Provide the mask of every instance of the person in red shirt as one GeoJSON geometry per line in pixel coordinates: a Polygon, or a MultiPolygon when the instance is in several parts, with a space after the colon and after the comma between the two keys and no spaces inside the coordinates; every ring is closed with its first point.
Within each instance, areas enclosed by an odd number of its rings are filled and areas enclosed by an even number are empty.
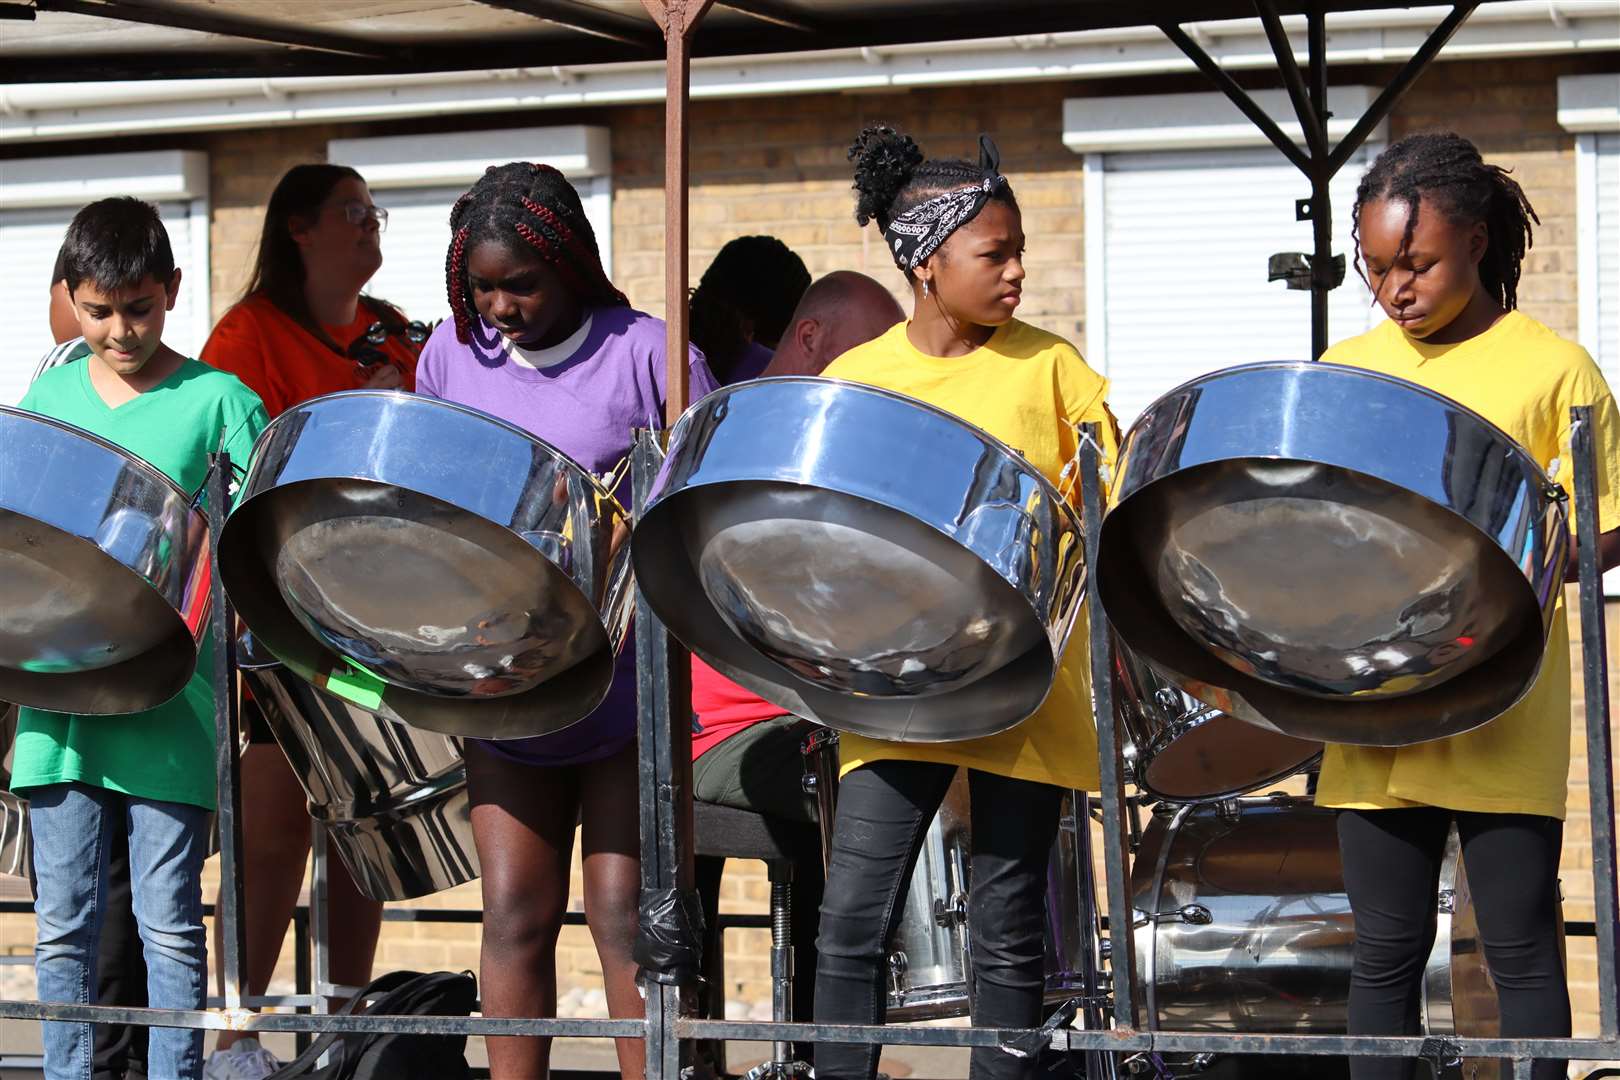
{"type": "MultiPolygon", "coordinates": [[[[428,328],[407,321],[398,309],[361,291],[382,266],[380,236],[388,214],[374,204],[364,178],[350,167],[328,164],[295,165],[279,180],[268,202],[256,259],[245,295],[219,320],[202,349],[201,360],[236,375],[262,398],[270,419],[313,397],[361,388],[414,390],[416,359],[428,328]]],[[[263,718],[248,700],[242,715],[251,740],[241,762],[245,836],[242,858],[245,897],[247,994],[265,994],[296,905],[312,833],[305,793],[263,718]]],[[[381,904],[362,895],[340,859],[329,862],[331,976],[338,985],[368,984],[381,920],[381,904]]],[[[278,1063],[251,1037],[223,1031],[204,1076],[248,1080],[269,1075],[278,1063]]]]}
{"type": "MultiPolygon", "coordinates": [[[[694,655],[692,662],[693,753],[694,799],[812,825],[819,821],[814,797],[804,792],[801,742],[814,725],[743,688],[694,655]]],[[[905,317],[894,297],[874,279],[853,271],[835,271],[815,281],[802,297],[761,377],[818,375],[839,354],[876,337],[905,317]]],[[[794,980],[794,1019],[808,1022],[812,1015],[816,964],[814,948],[822,887],[819,857],[799,867],[795,885],[793,933],[797,952],[794,980]]],[[[709,927],[715,926],[723,858],[699,857],[696,872],[709,927]]],[[[718,932],[711,932],[710,949],[718,949],[718,932]]]]}

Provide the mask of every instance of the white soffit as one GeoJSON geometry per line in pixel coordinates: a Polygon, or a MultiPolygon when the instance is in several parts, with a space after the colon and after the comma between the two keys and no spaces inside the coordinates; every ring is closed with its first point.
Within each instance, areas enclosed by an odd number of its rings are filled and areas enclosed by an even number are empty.
{"type": "Polygon", "coordinates": [[[127,153],[8,160],[0,163],[0,209],[77,206],[109,196],[129,195],[155,202],[192,199],[207,196],[209,185],[207,154],[197,151],[151,151],[127,153]]]}
{"type": "MultiPolygon", "coordinates": [[[[1065,99],[1063,113],[1063,145],[1076,153],[1259,146],[1270,144],[1266,137],[1222,92],[1193,93],[1065,99]]],[[[1333,115],[1327,124],[1330,143],[1346,134],[1376,97],[1375,89],[1364,86],[1329,87],[1329,105],[1333,115]]],[[[1303,133],[1286,90],[1251,91],[1250,96],[1296,143],[1304,144],[1303,133]]],[[[1380,121],[1367,138],[1382,142],[1388,125],[1380,121]]]]}
{"type": "Polygon", "coordinates": [[[466,186],[476,181],[488,168],[517,158],[546,162],[575,180],[611,174],[610,133],[607,127],[573,125],[569,126],[493,129],[428,135],[414,135],[331,140],[328,144],[328,161],[351,166],[365,176],[368,186],[376,190],[406,186],[466,186]]]}
{"type": "Polygon", "coordinates": [[[1579,133],[1620,131],[1620,73],[1598,74],[1560,77],[1557,81],[1557,118],[1559,125],[1567,131],[1579,133]]]}

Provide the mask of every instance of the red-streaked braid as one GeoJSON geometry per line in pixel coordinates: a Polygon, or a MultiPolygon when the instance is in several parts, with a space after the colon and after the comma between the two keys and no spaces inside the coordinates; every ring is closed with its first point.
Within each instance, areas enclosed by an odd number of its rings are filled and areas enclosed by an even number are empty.
{"type": "Polygon", "coordinates": [[[519,222],[514,227],[516,233],[538,251],[545,260],[555,268],[574,289],[584,295],[590,295],[592,285],[582,277],[572,262],[564,256],[564,252],[548,237],[523,222],[519,222]]]}
{"type": "Polygon", "coordinates": [[[598,252],[582,243],[577,234],[563,219],[549,208],[526,197],[522,201],[525,208],[553,228],[560,236],[564,245],[589,271],[593,271],[598,283],[606,292],[616,292],[603,271],[598,252]]]}
{"type": "Polygon", "coordinates": [[[453,315],[457,340],[463,344],[471,344],[472,319],[471,315],[472,305],[467,287],[465,269],[465,243],[469,230],[465,225],[455,232],[450,246],[447,264],[447,288],[449,304],[453,315]]]}

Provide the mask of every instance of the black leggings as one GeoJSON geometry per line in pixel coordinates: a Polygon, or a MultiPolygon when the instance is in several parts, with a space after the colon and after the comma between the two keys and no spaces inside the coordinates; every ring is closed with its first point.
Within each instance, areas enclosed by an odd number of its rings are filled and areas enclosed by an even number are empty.
{"type": "MultiPolygon", "coordinates": [[[[1439,808],[1339,811],[1338,830],[1346,887],[1355,920],[1356,939],[1349,1003],[1349,1033],[1355,1035],[1420,1035],[1420,1007],[1423,970],[1434,940],[1439,876],[1450,823],[1457,822],[1475,912],[1490,972],[1499,992],[1502,1037],[1569,1037],[1572,1013],[1557,937],[1557,876],[1563,825],[1558,819],[1530,815],[1460,812],[1439,808]]],[[[1350,1063],[1353,1080],[1407,1080],[1420,1076],[1415,1060],[1367,1057],[1350,1063]]],[[[1564,1078],[1567,1062],[1543,1060],[1534,1065],[1534,1080],[1564,1078]]]]}
{"type": "MultiPolygon", "coordinates": [[[[883,1022],[886,1005],[887,943],[897,927],[921,842],[956,772],[956,766],[916,761],[878,761],[852,770],[840,784],[832,852],[821,913],[814,1019],[821,1024],[866,1024],[883,1022]]],[[[969,924],[974,1001],[973,1022],[980,1026],[1024,1029],[1041,1021],[1045,971],[1044,919],[1047,860],[1057,830],[1062,791],[1057,787],[969,770],[972,842],[969,924]]],[[[875,1075],[879,1052],[877,1045],[821,1044],[816,1047],[816,1074],[823,1080],[867,1080],[875,1075]]],[[[976,1079],[1029,1077],[1036,1063],[992,1048],[973,1049],[970,1075],[976,1079]]]]}

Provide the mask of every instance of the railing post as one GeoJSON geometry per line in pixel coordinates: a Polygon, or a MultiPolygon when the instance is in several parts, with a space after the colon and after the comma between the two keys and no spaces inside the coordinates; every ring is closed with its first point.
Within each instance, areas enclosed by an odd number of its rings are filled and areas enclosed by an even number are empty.
{"type": "Polygon", "coordinates": [[[210,470],[205,487],[209,533],[210,587],[212,595],[211,620],[213,662],[210,674],[214,698],[216,749],[217,824],[220,853],[220,891],[215,916],[219,923],[219,938],[222,948],[223,998],[227,1010],[242,1009],[245,953],[244,896],[240,857],[242,842],[240,788],[240,721],[236,685],[236,661],[233,611],[219,572],[218,544],[230,504],[233,474],[231,460],[222,443],[218,451],[209,455],[210,470]]]}

